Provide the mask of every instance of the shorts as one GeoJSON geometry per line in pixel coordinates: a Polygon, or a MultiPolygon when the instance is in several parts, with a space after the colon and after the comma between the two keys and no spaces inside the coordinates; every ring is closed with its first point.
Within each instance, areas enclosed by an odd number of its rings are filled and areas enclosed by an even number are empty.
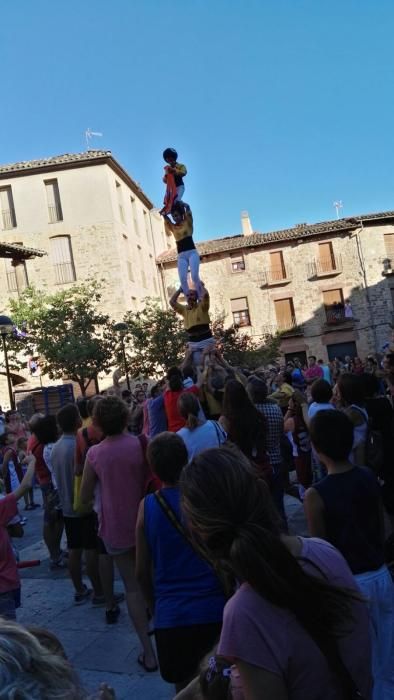
{"type": "Polygon", "coordinates": [[[222,623],[216,623],[198,624],[189,626],[160,629],[155,630],[156,645],[161,676],[166,682],[174,684],[182,683],[197,675],[199,665],[205,655],[213,649],[220,636],[222,623]]]}
{"type": "Polygon", "coordinates": [[[59,496],[57,490],[53,488],[52,484],[45,484],[40,487],[42,493],[44,512],[44,524],[52,524],[58,520],[62,519],[63,515],[61,509],[59,496]]]}
{"type": "Polygon", "coordinates": [[[64,517],[64,523],[67,540],[67,546],[69,550],[78,549],[91,550],[98,549],[97,526],[97,518],[95,513],[91,513],[85,516],[75,517],[64,517]]]}
{"type": "Polygon", "coordinates": [[[21,606],[21,591],[20,587],[11,591],[0,593],[0,616],[10,620],[16,620],[16,609],[21,606]]]}

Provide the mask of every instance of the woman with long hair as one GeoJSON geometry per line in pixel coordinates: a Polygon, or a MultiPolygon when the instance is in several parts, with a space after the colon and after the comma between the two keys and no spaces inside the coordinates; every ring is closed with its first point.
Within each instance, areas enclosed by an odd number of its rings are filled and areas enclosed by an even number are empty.
{"type": "Polygon", "coordinates": [[[303,499],[305,489],[309,487],[312,481],[311,452],[311,444],[307,424],[307,418],[308,406],[306,398],[302,392],[295,390],[289,401],[288,409],[284,418],[284,429],[287,434],[291,436],[291,441],[293,449],[293,455],[299,487],[300,498],[303,499]]]}
{"type": "Polygon", "coordinates": [[[209,448],[218,447],[226,441],[226,433],[218,422],[212,420],[202,421],[200,417],[201,409],[198,399],[192,393],[182,393],[178,400],[178,410],[180,414],[185,421],[185,426],[176,432],[182,439],[186,447],[188,454],[188,460],[190,460],[202,451],[209,448]]]}
{"type": "Polygon", "coordinates": [[[231,572],[240,581],[240,587],[226,605],[221,636],[217,653],[238,667],[245,700],[342,700],[358,696],[370,700],[372,691],[371,658],[367,608],[356,587],[350,570],[340,553],[327,542],[280,534],[278,520],[265,484],[258,478],[242,455],[225,448],[206,451],[195,458],[183,471],[181,477],[182,506],[191,532],[215,565],[231,572]]]}
{"type": "Polygon", "coordinates": [[[256,408],[250,399],[244,386],[238,380],[232,379],[226,383],[224,392],[222,412],[220,422],[227,434],[229,440],[237,446],[245,456],[261,469],[262,473],[266,475],[271,471],[266,451],[266,420],[262,413],[256,408]]]}

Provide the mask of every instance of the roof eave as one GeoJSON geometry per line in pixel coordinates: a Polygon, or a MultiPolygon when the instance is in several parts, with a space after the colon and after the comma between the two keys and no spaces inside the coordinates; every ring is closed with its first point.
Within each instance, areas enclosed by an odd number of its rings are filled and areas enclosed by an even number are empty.
{"type": "Polygon", "coordinates": [[[94,157],[90,157],[85,160],[77,160],[68,162],[50,163],[43,164],[21,169],[9,170],[4,172],[0,172],[0,180],[6,180],[36,174],[41,174],[81,168],[99,165],[108,165],[143,202],[149,210],[153,209],[154,205],[137,184],[128,174],[118,162],[111,154],[101,154],[94,157]]]}

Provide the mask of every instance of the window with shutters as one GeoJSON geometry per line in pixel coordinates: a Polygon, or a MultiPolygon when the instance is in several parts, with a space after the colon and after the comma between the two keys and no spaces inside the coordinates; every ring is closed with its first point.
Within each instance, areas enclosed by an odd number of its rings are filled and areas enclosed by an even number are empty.
{"type": "MultiPolygon", "coordinates": [[[[7,287],[8,291],[20,293],[29,286],[27,270],[25,261],[18,262],[18,265],[13,265],[11,259],[4,259],[7,281],[7,287]]],[[[17,245],[23,245],[20,241],[17,245]]]]}
{"type": "Polygon", "coordinates": [[[148,212],[144,210],[143,212],[144,216],[144,224],[147,241],[150,243],[152,242],[151,239],[150,225],[149,216],[148,212]]]}
{"type": "Polygon", "coordinates": [[[287,276],[282,251],[270,253],[270,269],[269,271],[270,281],[273,282],[285,280],[287,276]]]}
{"type": "Polygon", "coordinates": [[[394,233],[390,233],[392,234],[385,234],[384,236],[384,240],[386,252],[387,256],[391,263],[391,267],[394,267],[394,233]]]}
{"type": "Polygon", "coordinates": [[[138,251],[140,267],[141,277],[141,281],[144,288],[148,287],[147,286],[147,282],[146,275],[144,267],[144,260],[142,250],[140,246],[138,246],[138,251]]]}
{"type": "Polygon", "coordinates": [[[138,218],[137,203],[135,197],[130,196],[133,224],[134,230],[137,236],[140,236],[140,232],[138,222],[138,218]]]}
{"type": "Polygon", "coordinates": [[[50,223],[55,223],[63,220],[63,216],[60,198],[59,188],[57,179],[44,180],[46,192],[48,210],[49,220],[50,223]]]}
{"type": "Polygon", "coordinates": [[[329,242],[319,244],[318,272],[318,273],[322,274],[336,270],[336,263],[332,244],[333,243],[329,242]]]}
{"type": "Polygon", "coordinates": [[[323,291],[323,301],[325,310],[326,320],[328,324],[334,324],[344,322],[345,320],[344,299],[342,289],[331,290],[323,291]]]}
{"type": "Polygon", "coordinates": [[[54,269],[56,284],[63,284],[73,282],[77,279],[76,278],[72,250],[71,241],[69,236],[58,236],[50,239],[50,254],[54,269]]]}
{"type": "Polygon", "coordinates": [[[123,202],[122,189],[120,183],[116,181],[116,193],[117,197],[118,205],[120,220],[125,224],[125,220],[123,202]]]}
{"type": "Polygon", "coordinates": [[[2,222],[2,228],[5,230],[16,228],[17,224],[15,211],[12,192],[11,186],[0,187],[0,202],[2,222]]]}
{"type": "Polygon", "coordinates": [[[293,328],[297,325],[295,317],[294,309],[293,300],[292,298],[288,298],[284,299],[276,300],[274,302],[275,313],[277,322],[277,327],[279,331],[285,331],[293,328]]]}
{"type": "Polygon", "coordinates": [[[231,305],[231,309],[233,317],[233,324],[242,327],[251,325],[248,305],[248,301],[246,297],[242,298],[232,299],[230,301],[231,305]]]}
{"type": "Polygon", "coordinates": [[[127,262],[127,267],[128,277],[131,282],[134,282],[134,277],[132,263],[129,259],[127,262]]]}
{"type": "Polygon", "coordinates": [[[242,253],[235,253],[230,255],[231,267],[231,271],[234,273],[245,271],[245,264],[244,257],[242,253]]]}

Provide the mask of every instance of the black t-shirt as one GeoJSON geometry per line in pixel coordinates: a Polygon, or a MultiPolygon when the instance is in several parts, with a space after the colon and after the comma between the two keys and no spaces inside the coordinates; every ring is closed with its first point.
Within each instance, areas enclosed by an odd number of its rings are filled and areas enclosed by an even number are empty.
{"type": "Polygon", "coordinates": [[[312,486],[319,494],[324,503],[327,540],[337,548],[345,558],[354,574],[377,570],[384,564],[383,535],[381,528],[380,501],[380,490],[376,477],[370,469],[363,467],[355,467],[346,472],[329,475],[312,486]]]}

